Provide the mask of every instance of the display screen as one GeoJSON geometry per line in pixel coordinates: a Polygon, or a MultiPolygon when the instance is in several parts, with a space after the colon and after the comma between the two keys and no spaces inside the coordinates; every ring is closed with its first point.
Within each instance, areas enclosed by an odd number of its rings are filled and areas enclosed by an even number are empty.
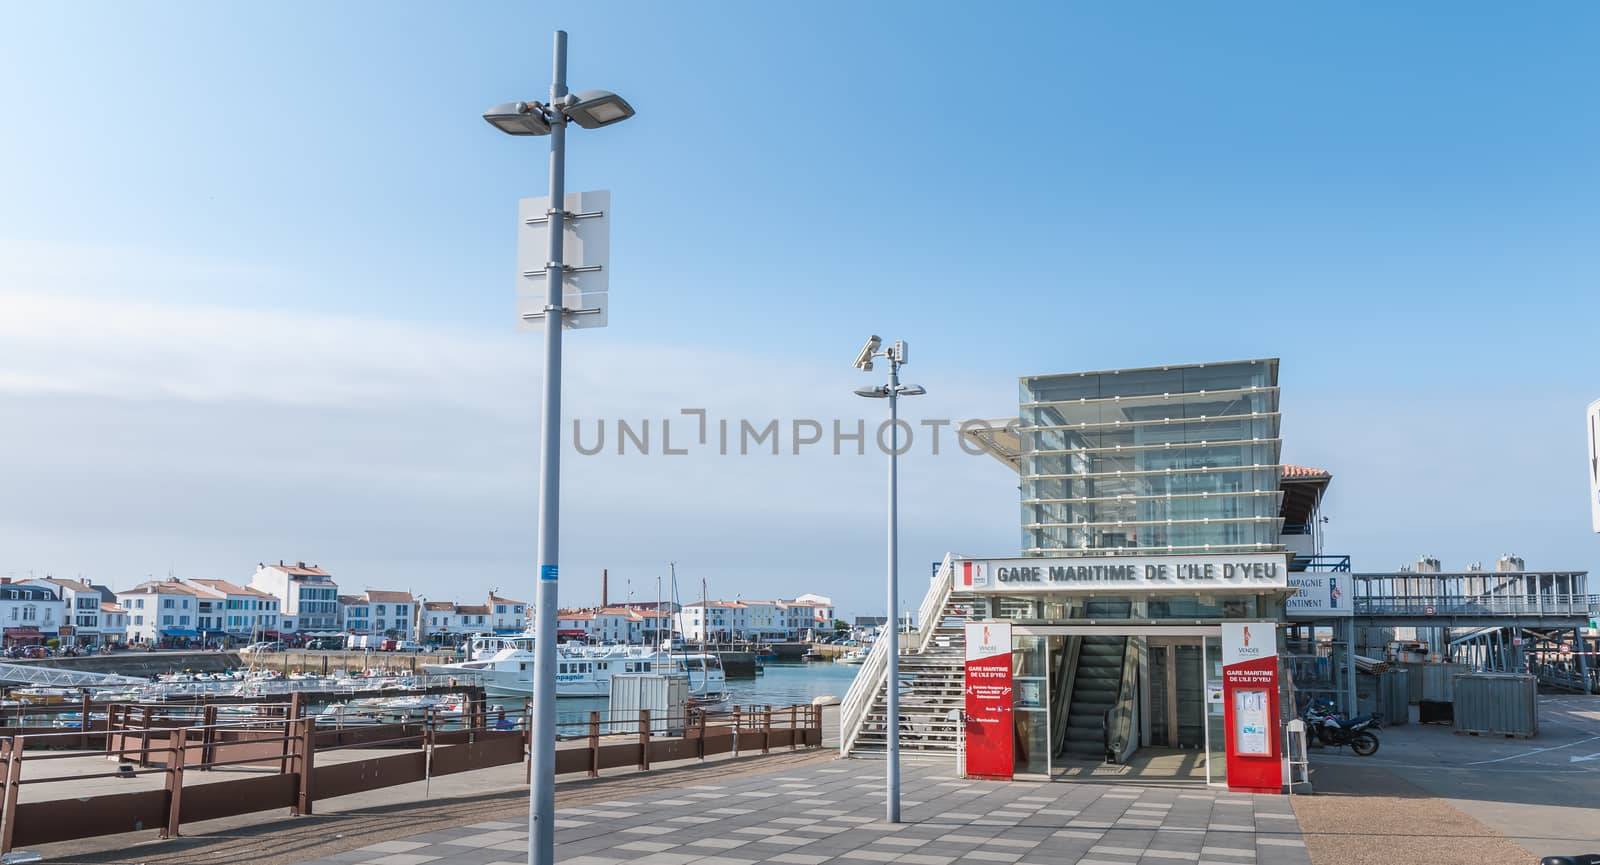
{"type": "Polygon", "coordinates": [[[1270,745],[1268,731],[1268,693],[1264,690],[1235,690],[1234,695],[1234,722],[1236,726],[1236,753],[1243,755],[1270,755],[1270,745]]]}

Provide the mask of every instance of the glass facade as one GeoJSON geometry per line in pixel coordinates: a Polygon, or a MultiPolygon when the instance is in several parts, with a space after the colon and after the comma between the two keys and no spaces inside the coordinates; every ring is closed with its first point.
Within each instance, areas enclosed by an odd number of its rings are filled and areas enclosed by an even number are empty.
{"type": "Polygon", "coordinates": [[[1024,377],[1020,383],[1023,554],[1040,556],[1274,551],[1281,549],[1278,360],[1260,360],[1134,370],[1024,377]]]}

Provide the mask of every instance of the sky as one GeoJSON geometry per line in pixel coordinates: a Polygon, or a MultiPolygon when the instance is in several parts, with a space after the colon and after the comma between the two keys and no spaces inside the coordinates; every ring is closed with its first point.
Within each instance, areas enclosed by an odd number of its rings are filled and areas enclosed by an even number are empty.
{"type": "MultiPolygon", "coordinates": [[[[1584,405],[1600,397],[1600,161],[1593,4],[1348,4],[478,3],[83,4],[7,4],[0,65],[0,575],[80,575],[119,587],[163,575],[247,580],[259,561],[302,560],[329,568],[346,592],[380,587],[475,601],[488,589],[531,600],[535,563],[540,337],[512,332],[516,200],[546,193],[545,140],[503,137],[478,117],[495,102],[547,97],[552,30],[570,32],[570,85],[622,92],[639,114],[619,126],[569,134],[568,190],[612,190],[610,327],[568,333],[563,435],[611,424],[609,447],[590,457],[564,447],[561,601],[593,604],[606,568],[613,599],[650,600],[675,561],[679,598],[832,595],[845,615],[882,613],[885,457],[822,443],[791,453],[795,419],[878,424],[885,406],[850,394],[882,378],[849,367],[868,333],[912,344],[905,377],[930,391],[904,406],[912,420],[1011,416],[1020,375],[1268,357],[1282,358],[1284,460],[1331,470],[1326,547],[1376,571],[1436,555],[1452,568],[1517,552],[1533,567],[1600,569],[1586,501],[1584,405]],[[698,428],[688,407],[716,420],[780,421],[780,452],[664,454],[659,434],[668,418],[673,448],[698,428]],[[615,453],[615,420],[652,421],[652,452],[615,453]]],[[[929,566],[947,553],[1014,555],[1019,541],[1016,475],[920,428],[901,465],[901,595],[915,607],[929,566]]]]}

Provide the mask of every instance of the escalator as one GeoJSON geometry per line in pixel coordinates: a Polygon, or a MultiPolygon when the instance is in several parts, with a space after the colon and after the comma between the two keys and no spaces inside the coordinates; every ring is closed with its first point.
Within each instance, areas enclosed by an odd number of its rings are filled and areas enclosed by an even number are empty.
{"type": "Polygon", "coordinates": [[[1121,636],[1083,636],[1079,640],[1076,666],[1070,684],[1071,694],[1066,713],[1066,734],[1057,753],[1102,760],[1107,753],[1105,730],[1107,713],[1117,706],[1123,691],[1123,678],[1129,638],[1121,636]]]}

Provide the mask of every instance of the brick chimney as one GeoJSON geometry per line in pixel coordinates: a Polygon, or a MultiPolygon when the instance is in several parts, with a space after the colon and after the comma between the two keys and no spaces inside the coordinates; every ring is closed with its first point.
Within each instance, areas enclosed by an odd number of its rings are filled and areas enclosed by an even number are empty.
{"type": "Polygon", "coordinates": [[[601,598],[601,607],[602,609],[608,606],[608,571],[603,568],[602,575],[601,598]]]}

